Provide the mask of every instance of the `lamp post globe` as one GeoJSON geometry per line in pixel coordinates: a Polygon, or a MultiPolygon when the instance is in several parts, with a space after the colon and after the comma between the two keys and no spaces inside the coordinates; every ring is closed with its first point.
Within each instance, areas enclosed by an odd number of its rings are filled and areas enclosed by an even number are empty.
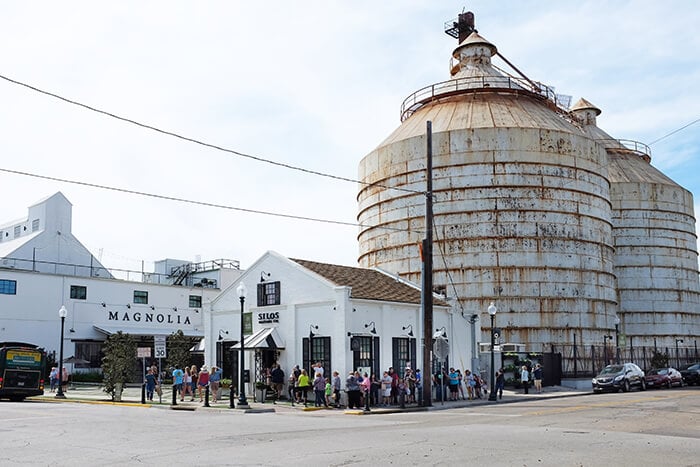
{"type": "Polygon", "coordinates": [[[491,320],[491,389],[488,400],[491,401],[497,401],[495,374],[495,349],[494,324],[495,316],[497,312],[497,308],[493,302],[491,302],[487,309],[489,315],[491,320]]]}
{"type": "Polygon", "coordinates": [[[239,395],[238,408],[243,409],[249,408],[245,393],[245,363],[244,324],[244,305],[247,293],[247,289],[244,283],[242,281],[238,286],[236,290],[240,300],[240,360],[239,365],[240,369],[239,390],[239,395]]]}
{"type": "Polygon", "coordinates": [[[58,373],[58,377],[59,381],[57,393],[54,397],[64,399],[65,395],[63,392],[63,351],[64,331],[65,319],[67,316],[67,310],[65,306],[61,306],[58,312],[61,322],[60,343],[58,373]]]}

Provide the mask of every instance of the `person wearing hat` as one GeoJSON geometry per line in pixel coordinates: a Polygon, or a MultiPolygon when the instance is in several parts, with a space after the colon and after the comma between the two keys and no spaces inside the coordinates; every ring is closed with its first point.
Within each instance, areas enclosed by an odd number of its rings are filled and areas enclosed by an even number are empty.
{"type": "Polygon", "coordinates": [[[203,365],[199,373],[198,378],[198,391],[200,399],[200,402],[203,402],[203,398],[205,389],[209,384],[209,376],[208,367],[205,365],[203,365]]]}
{"type": "Polygon", "coordinates": [[[219,386],[222,374],[222,370],[216,366],[212,366],[211,372],[209,376],[210,389],[212,396],[213,402],[216,404],[218,397],[219,386]]]}

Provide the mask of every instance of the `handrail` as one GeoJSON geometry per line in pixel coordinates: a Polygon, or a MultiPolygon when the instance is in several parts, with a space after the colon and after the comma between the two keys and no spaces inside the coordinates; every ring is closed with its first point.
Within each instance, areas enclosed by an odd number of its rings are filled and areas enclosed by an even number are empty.
{"type": "Polygon", "coordinates": [[[608,142],[617,143],[621,145],[626,149],[640,154],[651,158],[651,151],[650,147],[646,144],[638,141],[625,139],[617,139],[611,138],[609,139],[597,139],[596,141],[603,143],[608,142]]]}
{"type": "Polygon", "coordinates": [[[568,113],[568,110],[559,105],[556,93],[550,87],[538,82],[529,82],[523,79],[507,76],[479,76],[475,77],[463,77],[440,82],[422,88],[409,95],[402,103],[400,111],[400,117],[403,122],[425,104],[439,97],[482,90],[486,88],[495,90],[500,89],[507,89],[531,92],[551,102],[561,110],[568,113]]]}

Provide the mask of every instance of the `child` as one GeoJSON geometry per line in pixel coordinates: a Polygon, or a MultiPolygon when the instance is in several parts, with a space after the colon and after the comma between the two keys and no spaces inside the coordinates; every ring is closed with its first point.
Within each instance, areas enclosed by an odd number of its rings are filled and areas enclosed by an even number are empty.
{"type": "Polygon", "coordinates": [[[326,407],[332,405],[332,390],[330,380],[330,378],[326,378],[325,381],[326,382],[325,387],[325,391],[326,407]]]}

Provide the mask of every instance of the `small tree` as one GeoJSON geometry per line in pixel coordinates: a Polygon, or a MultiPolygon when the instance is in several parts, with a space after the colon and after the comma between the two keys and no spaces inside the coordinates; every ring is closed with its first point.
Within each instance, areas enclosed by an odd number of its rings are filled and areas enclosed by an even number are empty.
{"type": "Polygon", "coordinates": [[[137,353],[136,344],[132,336],[123,333],[120,331],[108,337],[104,347],[104,356],[102,360],[102,364],[104,391],[111,395],[113,401],[120,401],[123,388],[130,375],[137,353]]]}
{"type": "Polygon", "coordinates": [[[668,367],[668,362],[669,358],[668,354],[664,354],[655,350],[654,351],[650,361],[652,368],[661,368],[668,367]]]}
{"type": "Polygon", "coordinates": [[[167,362],[169,366],[181,369],[190,364],[190,349],[192,346],[191,340],[185,336],[182,330],[178,330],[167,337],[167,343],[168,355],[167,362]]]}

